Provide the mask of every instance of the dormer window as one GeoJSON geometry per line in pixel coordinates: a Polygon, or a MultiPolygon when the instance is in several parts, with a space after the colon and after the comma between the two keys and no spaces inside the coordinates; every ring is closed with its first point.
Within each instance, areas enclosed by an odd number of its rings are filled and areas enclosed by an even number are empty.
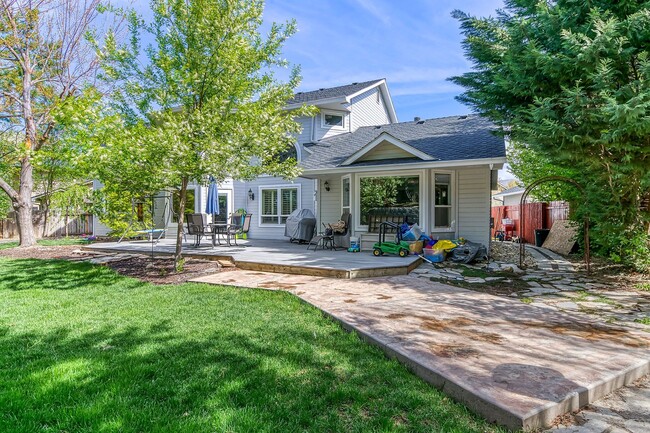
{"type": "Polygon", "coordinates": [[[345,117],[344,113],[333,111],[322,111],[322,127],[326,128],[345,129],[345,117]]]}

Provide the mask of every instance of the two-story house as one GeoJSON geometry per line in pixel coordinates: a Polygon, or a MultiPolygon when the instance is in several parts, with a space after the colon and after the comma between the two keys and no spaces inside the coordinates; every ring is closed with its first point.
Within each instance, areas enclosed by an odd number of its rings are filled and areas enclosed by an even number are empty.
{"type": "MultiPolygon", "coordinates": [[[[288,215],[296,209],[309,209],[317,216],[318,224],[337,221],[344,211],[352,214],[351,233],[362,238],[362,248],[375,240],[379,221],[405,219],[410,223],[417,223],[424,231],[442,239],[461,237],[487,244],[489,237],[490,203],[492,190],[496,183],[496,172],[505,162],[505,145],[503,139],[494,134],[495,126],[477,115],[468,115],[410,121],[399,124],[385,78],[296,94],[286,107],[290,110],[304,104],[315,105],[321,111],[314,117],[296,119],[302,126],[302,132],[297,136],[295,154],[303,170],[301,177],[291,181],[271,176],[261,176],[250,182],[229,181],[219,186],[221,218],[239,209],[245,209],[253,215],[249,235],[250,239],[284,239],[284,224],[288,215]]],[[[190,191],[189,202],[194,201],[194,212],[204,212],[208,188],[195,184],[190,191]]],[[[167,237],[175,236],[174,212],[159,212],[156,218],[157,227],[167,226],[167,237]]],[[[162,210],[166,206],[161,200],[155,207],[162,210]]],[[[171,210],[175,208],[172,195],[171,210]]]]}

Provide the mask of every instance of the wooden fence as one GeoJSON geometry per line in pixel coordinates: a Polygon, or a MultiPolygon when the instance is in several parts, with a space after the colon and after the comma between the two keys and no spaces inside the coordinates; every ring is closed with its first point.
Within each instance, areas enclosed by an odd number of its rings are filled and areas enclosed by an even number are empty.
{"type": "Polygon", "coordinates": [[[522,238],[527,243],[535,244],[535,238],[534,231],[537,229],[550,229],[555,221],[560,220],[567,220],[569,217],[569,207],[568,203],[561,201],[556,201],[547,203],[529,203],[525,204],[524,217],[526,218],[525,229],[525,233],[521,234],[520,205],[506,206],[497,206],[492,208],[491,216],[494,221],[494,227],[491,234],[494,238],[496,231],[503,230],[502,219],[511,219],[514,223],[514,234],[522,238]]]}
{"type": "MultiPolygon", "coordinates": [[[[33,222],[35,233],[37,237],[61,237],[66,235],[66,221],[65,216],[57,213],[50,214],[45,229],[45,234],[43,229],[45,224],[43,212],[34,212],[33,222]]],[[[67,234],[71,236],[88,235],[92,234],[93,230],[93,219],[91,214],[85,214],[76,218],[68,217],[67,226],[67,234]]],[[[10,212],[10,217],[0,221],[0,239],[9,239],[18,237],[18,230],[15,218],[10,212]]]]}

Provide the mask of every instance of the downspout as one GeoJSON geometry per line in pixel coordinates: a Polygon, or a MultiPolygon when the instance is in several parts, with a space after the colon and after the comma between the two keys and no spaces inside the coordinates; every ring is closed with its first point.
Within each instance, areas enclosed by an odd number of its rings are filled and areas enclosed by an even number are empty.
{"type": "Polygon", "coordinates": [[[494,174],[493,170],[494,164],[492,163],[488,165],[490,170],[488,179],[489,183],[489,196],[488,219],[488,245],[487,264],[486,266],[489,271],[491,250],[492,236],[492,211],[491,213],[492,207],[492,178],[494,174]]]}

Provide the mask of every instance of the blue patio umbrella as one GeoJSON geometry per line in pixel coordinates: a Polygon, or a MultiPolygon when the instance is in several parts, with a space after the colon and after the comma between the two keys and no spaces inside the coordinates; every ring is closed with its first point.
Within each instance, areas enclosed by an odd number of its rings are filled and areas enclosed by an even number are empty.
{"type": "Polygon", "coordinates": [[[208,189],[208,193],[206,205],[206,213],[213,215],[213,223],[215,220],[214,216],[220,214],[219,202],[218,195],[218,188],[216,180],[211,176],[210,179],[210,183],[208,189]]]}

